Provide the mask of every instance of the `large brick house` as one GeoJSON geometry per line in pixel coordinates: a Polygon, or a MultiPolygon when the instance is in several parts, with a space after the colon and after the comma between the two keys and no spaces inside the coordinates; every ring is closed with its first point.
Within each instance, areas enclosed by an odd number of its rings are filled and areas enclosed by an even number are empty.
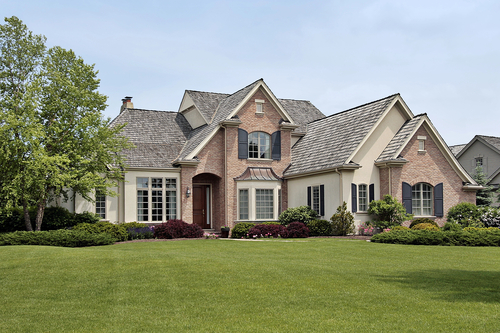
{"type": "Polygon", "coordinates": [[[307,204],[328,220],[343,201],[347,202],[358,223],[368,220],[367,208],[370,201],[379,199],[386,194],[391,194],[404,203],[408,211],[418,216],[428,216],[443,224],[448,208],[462,201],[474,202],[478,186],[460,165],[426,115],[413,115],[399,94],[394,95],[326,117],[313,105],[307,101],[276,98],[264,81],[260,79],[232,94],[186,91],[177,112],[155,111],[134,108],[130,97],[124,98],[121,112],[111,125],[127,124],[123,132],[137,147],[124,152],[129,162],[124,181],[117,189],[118,197],[97,196],[95,205],[78,198],[67,206],[74,211],[95,210],[105,219],[112,221],[139,221],[153,224],[179,217],[189,223],[195,223],[206,229],[218,230],[225,225],[230,227],[241,221],[277,221],[280,212],[288,208],[307,204]]]}

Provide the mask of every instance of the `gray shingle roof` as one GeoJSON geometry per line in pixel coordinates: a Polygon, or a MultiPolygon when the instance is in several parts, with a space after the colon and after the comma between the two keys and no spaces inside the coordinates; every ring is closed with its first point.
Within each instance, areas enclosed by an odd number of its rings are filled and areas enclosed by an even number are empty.
{"type": "Polygon", "coordinates": [[[406,121],[400,129],[389,143],[381,154],[377,159],[376,162],[395,160],[399,157],[395,155],[396,153],[404,143],[407,139],[409,135],[413,132],[419,121],[423,115],[418,115],[411,119],[406,121]]]}
{"type": "Polygon", "coordinates": [[[290,167],[286,172],[286,175],[300,174],[304,172],[317,171],[343,165],[350,163],[347,159],[355,150],[388,106],[398,95],[396,94],[383,99],[359,106],[310,123],[307,128],[307,134],[296,143],[292,149],[292,163],[290,167]]]}
{"type": "Polygon", "coordinates": [[[196,91],[192,90],[187,90],[186,92],[192,99],[197,108],[202,114],[208,122],[210,122],[214,113],[217,109],[217,108],[221,101],[230,96],[229,94],[217,93],[196,91]]]}
{"type": "Polygon", "coordinates": [[[459,145],[449,146],[450,149],[452,153],[456,156],[460,153],[460,151],[467,145],[465,144],[461,144],[459,145]]]}
{"type": "Polygon", "coordinates": [[[306,132],[306,124],[311,122],[325,117],[325,115],[314,106],[311,102],[302,100],[282,99],[278,99],[281,104],[287,113],[291,116],[293,120],[297,125],[301,125],[299,128],[295,129],[295,132],[306,132]]]}
{"type": "Polygon", "coordinates": [[[121,125],[127,123],[122,131],[122,135],[127,137],[137,147],[123,152],[127,160],[126,163],[131,167],[172,167],[172,162],[179,154],[191,130],[191,127],[183,115],[176,112],[158,111],[138,109],[124,109],[120,115],[112,121],[111,126],[121,125]]]}
{"type": "Polygon", "coordinates": [[[275,173],[273,169],[269,167],[248,167],[241,175],[233,179],[241,181],[258,180],[265,180],[274,181],[281,180],[279,176],[275,173]]]}

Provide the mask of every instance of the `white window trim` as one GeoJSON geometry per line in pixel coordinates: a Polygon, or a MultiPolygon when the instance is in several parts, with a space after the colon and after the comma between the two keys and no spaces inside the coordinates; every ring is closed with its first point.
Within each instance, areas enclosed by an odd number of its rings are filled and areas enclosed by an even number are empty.
{"type": "Polygon", "coordinates": [[[255,101],[256,105],[256,114],[264,114],[264,109],[263,105],[265,102],[265,101],[260,99],[256,99],[255,101]]]}
{"type": "MultiPolygon", "coordinates": [[[[434,217],[434,186],[428,183],[424,182],[420,182],[413,185],[412,186],[412,214],[416,217],[434,217]],[[413,213],[414,206],[413,201],[413,187],[419,184],[426,185],[430,186],[431,190],[431,196],[430,201],[431,207],[431,214],[429,215],[419,215],[415,213],[413,213]]],[[[420,213],[422,213],[423,209],[423,202],[422,187],[420,190],[420,213]]]]}
{"type": "Polygon", "coordinates": [[[357,189],[358,193],[357,194],[357,200],[358,200],[357,204],[358,212],[356,213],[366,213],[368,212],[369,204],[369,185],[364,183],[360,183],[362,184],[358,184],[357,189]],[[361,210],[361,205],[360,198],[361,200],[360,191],[360,186],[365,186],[365,192],[366,208],[365,210],[361,210]]]}
{"type": "Polygon", "coordinates": [[[180,182],[179,178],[160,175],[150,175],[146,176],[136,176],[135,193],[135,217],[138,222],[143,223],[161,223],[167,221],[166,206],[166,192],[174,190],[166,187],[166,179],[175,179],[176,183],[175,193],[176,199],[175,218],[179,218],[180,198],[179,193],[180,182]],[[137,191],[140,190],[147,190],[148,194],[148,217],[146,221],[139,221],[138,216],[138,210],[137,191]],[[161,220],[157,221],[152,221],[152,209],[153,211],[152,192],[154,190],[162,190],[162,216],[161,220]],[[152,178],[162,178],[162,189],[152,188],[152,178]],[[137,180],[137,179],[141,178],[148,178],[148,188],[139,188],[137,180]]]}
{"type": "Polygon", "coordinates": [[[427,138],[426,136],[417,136],[419,146],[418,149],[419,152],[424,152],[426,151],[425,146],[425,142],[427,138]]]}
{"type": "Polygon", "coordinates": [[[278,190],[281,189],[281,182],[277,181],[237,181],[237,222],[250,222],[254,221],[258,222],[277,221],[279,217],[279,213],[278,210],[279,206],[278,199],[278,190]],[[273,219],[256,219],[256,189],[273,189],[273,219]],[[248,199],[249,211],[249,216],[248,220],[240,220],[239,209],[240,205],[239,200],[239,192],[240,188],[242,190],[247,189],[249,195],[248,199]]]}
{"type": "Polygon", "coordinates": [[[247,154],[247,158],[248,160],[267,161],[273,161],[272,158],[272,135],[266,132],[262,131],[253,131],[255,132],[248,133],[248,141],[247,154]],[[269,147],[269,157],[267,158],[261,158],[260,155],[260,133],[264,133],[268,137],[269,147]],[[259,133],[259,135],[257,135],[257,156],[259,157],[250,157],[250,135],[254,134],[255,133],[259,133]]]}

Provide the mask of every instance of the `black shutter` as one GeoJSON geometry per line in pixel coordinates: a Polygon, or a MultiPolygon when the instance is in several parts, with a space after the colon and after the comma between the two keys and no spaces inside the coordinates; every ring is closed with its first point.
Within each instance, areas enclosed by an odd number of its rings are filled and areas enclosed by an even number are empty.
{"type": "Polygon", "coordinates": [[[412,186],[409,184],[403,181],[402,186],[402,197],[403,205],[405,206],[407,214],[411,214],[412,212],[412,186]]]}
{"type": "Polygon", "coordinates": [[[324,185],[320,185],[320,216],[324,216],[325,214],[324,194],[324,185]]]}
{"type": "Polygon", "coordinates": [[[238,158],[241,159],[247,159],[248,157],[248,132],[240,128],[238,130],[238,158]]]}
{"type": "Polygon", "coordinates": [[[351,184],[351,189],[352,203],[352,207],[351,211],[354,213],[357,212],[357,185],[355,184],[351,184]]]}
{"type": "Polygon", "coordinates": [[[312,189],[310,185],[308,188],[307,186],[307,205],[310,207],[312,207],[311,201],[312,193],[312,189]]]}
{"type": "Polygon", "coordinates": [[[374,190],[375,192],[374,184],[370,184],[369,187],[369,202],[373,201],[374,199],[374,190]]]}
{"type": "Polygon", "coordinates": [[[281,132],[279,131],[277,131],[273,133],[271,137],[272,155],[272,159],[275,160],[280,160],[281,158],[281,132]]]}
{"type": "Polygon", "coordinates": [[[442,217],[444,216],[443,205],[443,183],[438,183],[434,188],[434,215],[437,217],[442,217]]]}

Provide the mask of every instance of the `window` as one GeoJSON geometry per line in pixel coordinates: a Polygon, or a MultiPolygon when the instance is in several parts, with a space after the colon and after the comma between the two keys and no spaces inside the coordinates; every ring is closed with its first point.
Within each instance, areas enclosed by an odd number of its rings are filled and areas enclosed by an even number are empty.
{"type": "Polygon", "coordinates": [[[260,114],[264,112],[263,109],[263,104],[265,101],[263,100],[257,99],[255,100],[256,106],[256,113],[259,114],[260,114]]]}
{"type": "Polygon", "coordinates": [[[270,137],[267,133],[261,132],[254,132],[249,134],[248,139],[248,158],[258,158],[269,159],[271,158],[270,145],[270,137]]]}
{"type": "Polygon", "coordinates": [[[324,208],[324,185],[318,185],[316,186],[308,186],[307,191],[307,205],[313,210],[317,212],[319,216],[323,216],[325,215],[324,208]]]}
{"type": "Polygon", "coordinates": [[[318,213],[319,215],[320,213],[320,190],[319,186],[313,186],[312,189],[312,209],[318,213]]]}
{"type": "Polygon", "coordinates": [[[483,157],[476,157],[475,159],[475,163],[476,167],[480,166],[481,168],[483,165],[483,157]]]}
{"type": "Polygon", "coordinates": [[[417,136],[417,138],[419,141],[419,149],[417,150],[421,151],[425,151],[425,140],[427,139],[426,136],[417,136]]]}
{"type": "Polygon", "coordinates": [[[106,219],[106,197],[102,191],[98,190],[96,190],[95,205],[96,209],[95,213],[102,219],[106,219]]]}
{"type": "Polygon", "coordinates": [[[256,208],[256,219],[274,219],[274,195],[273,189],[256,189],[256,202],[255,200],[256,208]]]}
{"type": "Polygon", "coordinates": [[[359,211],[360,211],[364,212],[368,210],[368,204],[367,189],[367,185],[365,184],[360,184],[358,187],[358,205],[359,211]]]}
{"type": "Polygon", "coordinates": [[[433,208],[433,189],[431,185],[424,183],[416,183],[412,188],[412,214],[419,216],[431,216],[433,208]]]}
{"type": "Polygon", "coordinates": [[[176,188],[176,179],[166,178],[153,178],[139,177],[137,180],[137,220],[143,222],[161,222],[176,218],[177,207],[176,202],[177,195],[176,188]]]}
{"type": "Polygon", "coordinates": [[[243,189],[239,190],[239,219],[242,220],[248,220],[249,218],[249,202],[248,189],[243,189]]]}

